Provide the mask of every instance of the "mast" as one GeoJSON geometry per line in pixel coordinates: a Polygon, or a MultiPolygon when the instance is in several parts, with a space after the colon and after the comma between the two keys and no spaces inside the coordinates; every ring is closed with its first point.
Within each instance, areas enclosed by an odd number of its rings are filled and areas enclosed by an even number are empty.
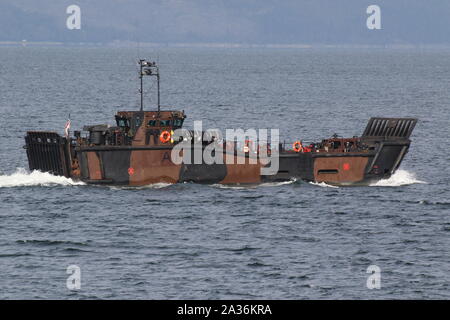
{"type": "Polygon", "coordinates": [[[143,111],[143,77],[146,76],[156,76],[157,80],[157,102],[158,114],[160,111],[160,79],[159,68],[156,64],[155,62],[150,62],[143,59],[139,59],[140,72],[140,76],[139,74],[140,82],[140,111],[143,111]]]}
{"type": "Polygon", "coordinates": [[[158,114],[160,111],[160,80],[159,69],[160,68],[156,67],[157,71],[157,98],[158,110],[158,114]]]}
{"type": "Polygon", "coordinates": [[[143,62],[146,60],[141,60],[143,59],[139,60],[140,70],[140,74],[139,79],[140,77],[140,111],[143,111],[143,62]]]}

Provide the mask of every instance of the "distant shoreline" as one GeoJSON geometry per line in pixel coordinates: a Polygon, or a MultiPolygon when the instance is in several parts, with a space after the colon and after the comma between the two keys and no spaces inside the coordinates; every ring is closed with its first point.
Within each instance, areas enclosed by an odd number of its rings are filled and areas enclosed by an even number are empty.
{"type": "Polygon", "coordinates": [[[71,47],[75,46],[80,47],[129,47],[133,48],[137,47],[144,48],[222,48],[226,49],[243,48],[243,49],[250,48],[290,49],[333,48],[366,49],[381,49],[385,48],[394,49],[450,49],[450,44],[369,44],[283,44],[256,44],[234,43],[159,43],[143,42],[121,41],[116,41],[104,43],[102,42],[66,42],[44,41],[29,41],[23,40],[21,41],[0,41],[0,47],[25,47],[29,46],[48,47],[71,47]]]}

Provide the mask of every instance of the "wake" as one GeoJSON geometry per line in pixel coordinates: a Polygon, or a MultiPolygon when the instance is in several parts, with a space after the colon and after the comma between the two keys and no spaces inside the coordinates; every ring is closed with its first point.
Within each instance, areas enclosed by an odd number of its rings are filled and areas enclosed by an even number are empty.
{"type": "Polygon", "coordinates": [[[409,172],[405,170],[397,170],[390,178],[381,180],[369,185],[370,186],[381,187],[379,186],[386,187],[394,187],[410,185],[415,184],[426,184],[427,182],[419,180],[414,173],[409,172]]]}
{"type": "MultiPolygon", "coordinates": [[[[367,185],[370,187],[396,187],[409,185],[416,184],[426,184],[427,182],[417,179],[414,173],[409,172],[405,170],[397,170],[390,178],[381,180],[374,183],[367,185]]],[[[338,186],[330,185],[324,182],[308,182],[312,185],[327,188],[339,188],[338,186]]]]}
{"type": "MultiPolygon", "coordinates": [[[[18,168],[15,172],[9,175],[0,175],[0,188],[5,188],[31,186],[52,186],[56,185],[67,186],[72,186],[85,185],[85,183],[80,181],[75,181],[69,178],[53,175],[49,173],[37,171],[28,172],[28,171],[22,168],[18,168]]],[[[371,187],[396,187],[415,184],[426,184],[427,182],[419,180],[414,173],[409,172],[405,170],[397,170],[396,173],[389,178],[370,184],[371,187]]],[[[244,189],[262,187],[275,187],[295,183],[295,179],[290,181],[271,183],[263,183],[250,186],[240,185],[230,185],[214,184],[211,186],[226,189],[244,189]]],[[[165,188],[172,185],[168,183],[157,183],[139,187],[128,187],[135,189],[156,189],[165,188]]],[[[310,182],[310,184],[321,187],[338,188],[337,186],[333,186],[325,183],[318,183],[310,182]]],[[[117,188],[118,190],[128,188],[126,187],[111,187],[113,188],[117,188]]]]}
{"type": "Polygon", "coordinates": [[[86,183],[73,181],[72,179],[60,176],[56,176],[49,173],[37,171],[28,172],[28,171],[22,168],[18,168],[15,172],[9,175],[0,175],[0,188],[22,187],[25,186],[49,186],[60,185],[67,186],[82,185],[86,183]]]}
{"type": "Polygon", "coordinates": [[[331,185],[324,182],[309,182],[309,184],[316,186],[322,187],[325,188],[340,188],[337,186],[331,185]]]}
{"type": "Polygon", "coordinates": [[[167,183],[159,182],[161,183],[156,183],[140,186],[107,186],[112,190],[116,191],[125,190],[135,190],[154,189],[160,189],[169,187],[174,185],[174,183],[167,183]]]}
{"type": "Polygon", "coordinates": [[[298,181],[295,179],[291,179],[291,180],[276,182],[265,182],[261,183],[243,184],[211,184],[212,187],[222,189],[234,189],[238,190],[253,189],[264,187],[277,187],[296,183],[298,181]]]}

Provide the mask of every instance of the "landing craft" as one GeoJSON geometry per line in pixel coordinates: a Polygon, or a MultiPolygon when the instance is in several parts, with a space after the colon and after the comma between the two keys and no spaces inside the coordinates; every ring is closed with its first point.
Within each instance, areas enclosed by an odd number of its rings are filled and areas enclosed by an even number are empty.
{"type": "MultiPolygon", "coordinates": [[[[292,144],[281,143],[274,145],[266,144],[262,150],[257,142],[245,140],[243,144],[238,141],[220,141],[223,158],[231,161],[209,164],[204,161],[187,163],[175,163],[171,156],[172,151],[179,143],[186,143],[186,140],[175,135],[176,129],[181,129],[186,116],[183,110],[161,110],[160,104],[159,75],[159,67],[153,62],[140,60],[141,107],[139,111],[118,111],[115,117],[116,125],[92,125],[83,127],[83,132],[74,130],[74,136],[62,136],[54,132],[40,131],[28,131],[25,138],[28,161],[30,170],[38,170],[82,181],[89,184],[101,184],[139,186],[162,182],[167,183],[189,182],[231,184],[254,184],[266,182],[276,182],[297,179],[314,182],[323,182],[333,185],[364,185],[388,178],[397,170],[408,150],[411,142],[410,136],[417,122],[416,118],[371,118],[362,135],[349,138],[343,138],[336,135],[307,145],[298,140],[292,144]],[[143,111],[143,80],[144,76],[153,76],[157,78],[158,106],[156,111],[143,111]],[[278,162],[278,169],[270,175],[262,174],[262,169],[270,165],[266,162],[268,155],[277,156],[278,162]]],[[[218,143],[216,137],[200,132],[200,147],[202,151],[213,143],[218,143]]],[[[193,139],[189,142],[193,151],[198,146],[193,139]]]]}

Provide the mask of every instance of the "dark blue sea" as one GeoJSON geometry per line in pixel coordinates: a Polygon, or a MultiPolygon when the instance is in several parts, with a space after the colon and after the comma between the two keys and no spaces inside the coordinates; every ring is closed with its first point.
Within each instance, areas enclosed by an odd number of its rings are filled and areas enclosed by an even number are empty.
{"type": "MultiPolygon", "coordinates": [[[[167,48],[163,49],[125,48],[29,47],[0,47],[0,299],[450,299],[450,188],[449,184],[450,68],[450,49],[209,49],[167,48]],[[116,110],[137,110],[138,99],[137,59],[141,57],[155,60],[161,65],[161,104],[185,111],[188,116],[185,125],[191,128],[194,120],[203,120],[203,128],[279,128],[282,140],[319,141],[336,133],[345,136],[361,135],[370,116],[419,117],[419,122],[412,136],[412,145],[400,169],[392,178],[370,186],[340,188],[298,181],[254,186],[230,186],[186,184],[168,185],[160,184],[137,188],[89,186],[68,179],[28,170],[23,138],[27,130],[55,130],[61,134],[70,113],[73,131],[89,124],[113,123],[116,110]],[[66,285],[68,265],[80,266],[81,290],[69,290],[66,285]],[[367,289],[367,268],[373,264],[380,268],[380,289],[367,289]]],[[[156,101],[156,85],[146,82],[146,109],[152,109],[156,101]]]]}

